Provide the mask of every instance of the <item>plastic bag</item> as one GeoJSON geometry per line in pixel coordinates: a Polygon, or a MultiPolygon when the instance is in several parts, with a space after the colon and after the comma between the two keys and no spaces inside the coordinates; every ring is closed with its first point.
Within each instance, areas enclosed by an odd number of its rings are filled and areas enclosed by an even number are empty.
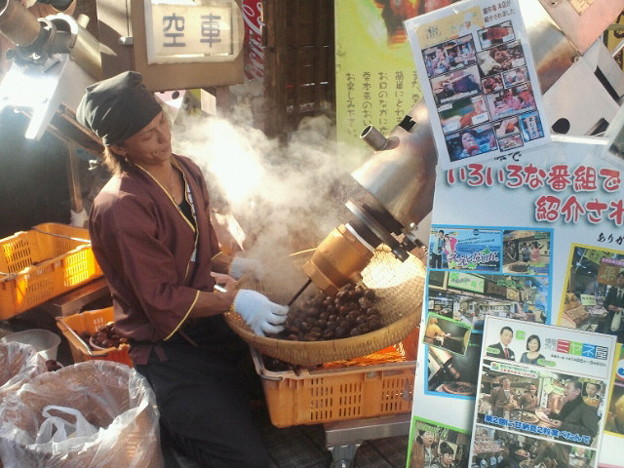
{"type": "MultiPolygon", "coordinates": [[[[0,404],[0,456],[5,468],[41,467],[50,468],[88,468],[121,467],[128,468],[163,467],[163,460],[160,448],[159,417],[154,395],[146,380],[132,368],[126,365],[110,361],[94,360],[65,367],[55,372],[47,372],[35,377],[26,383],[16,392],[7,396],[0,404]],[[75,408],[97,431],[91,435],[71,438],[58,442],[51,440],[45,443],[37,443],[37,435],[46,417],[42,410],[50,405],[75,408]]],[[[58,416],[55,410],[50,410],[49,415],[58,416]]]]}
{"type": "Polygon", "coordinates": [[[34,377],[47,371],[45,360],[32,345],[16,342],[0,343],[0,402],[3,399],[5,394],[13,393],[24,383],[34,377]]]}
{"type": "Polygon", "coordinates": [[[80,443],[79,439],[83,437],[88,437],[96,433],[98,429],[87,421],[80,411],[73,408],[57,406],[58,405],[49,405],[44,408],[42,412],[44,419],[37,433],[35,440],[35,444],[44,444],[48,442],[54,442],[58,443],[70,441],[80,443]],[[64,413],[73,416],[74,422],[70,421],[64,417],[50,414],[50,410],[54,410],[57,413],[64,413]]]}

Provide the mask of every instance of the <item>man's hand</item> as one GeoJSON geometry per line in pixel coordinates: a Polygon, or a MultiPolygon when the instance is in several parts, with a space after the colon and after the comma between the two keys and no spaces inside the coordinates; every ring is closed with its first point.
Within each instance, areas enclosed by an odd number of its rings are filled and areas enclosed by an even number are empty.
{"type": "Polygon", "coordinates": [[[215,279],[215,283],[224,289],[230,291],[236,289],[237,282],[234,278],[229,275],[214,272],[210,272],[211,276],[215,279]]]}
{"type": "Polygon", "coordinates": [[[264,335],[267,333],[279,333],[283,328],[282,324],[285,322],[289,307],[271,302],[267,297],[253,290],[241,289],[237,294],[233,302],[234,310],[239,313],[252,330],[258,335],[264,335]]]}

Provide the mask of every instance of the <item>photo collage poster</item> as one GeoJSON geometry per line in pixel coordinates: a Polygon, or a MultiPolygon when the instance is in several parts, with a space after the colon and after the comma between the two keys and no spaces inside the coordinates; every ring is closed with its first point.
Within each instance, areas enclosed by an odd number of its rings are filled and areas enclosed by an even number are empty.
{"type": "Polygon", "coordinates": [[[477,397],[471,443],[470,466],[502,453],[512,465],[549,466],[572,466],[593,467],[598,465],[598,452],[603,432],[615,352],[616,338],[612,336],[490,316],[487,318],[483,334],[484,344],[482,348],[477,397]]]}
{"type": "Polygon", "coordinates": [[[405,25],[412,50],[439,155],[439,164],[443,167],[456,167],[472,162],[489,160],[511,152],[523,151],[549,142],[550,137],[548,125],[544,122],[544,110],[541,93],[517,0],[469,0],[406,21],[405,25]]]}
{"type": "Polygon", "coordinates": [[[553,236],[550,229],[501,228],[477,226],[465,227],[446,225],[432,225],[429,247],[429,271],[426,295],[427,310],[423,310],[425,329],[422,339],[428,359],[426,393],[441,394],[450,398],[474,398],[477,390],[478,367],[484,321],[487,316],[501,317],[540,323],[551,323],[550,296],[551,257],[553,236]]]}
{"type": "MultiPolygon", "coordinates": [[[[485,322],[490,319],[513,321],[531,327],[567,328],[572,332],[595,334],[598,338],[624,337],[613,331],[607,296],[613,297],[619,273],[624,271],[624,235],[620,234],[624,221],[624,202],[621,197],[624,181],[624,170],[601,156],[607,143],[604,138],[553,136],[547,145],[484,162],[472,162],[468,165],[446,169],[438,168],[428,248],[428,268],[418,344],[419,361],[424,363],[415,370],[413,422],[425,420],[443,427],[451,427],[472,435],[474,418],[478,413],[481,371],[480,358],[491,343],[484,335],[485,322]]],[[[616,452],[593,447],[599,465],[624,466],[623,461],[609,460],[609,454],[616,452]]],[[[608,397],[608,385],[597,385],[596,390],[604,402],[608,397]]],[[[603,436],[602,446],[613,444],[614,437],[607,429],[603,436]]],[[[511,348],[519,363],[526,349],[511,348]]],[[[572,451],[574,460],[581,460],[579,453],[583,452],[580,446],[572,451]]],[[[488,433],[500,433],[504,428],[486,427],[488,433]]],[[[414,444],[418,435],[412,429],[410,443],[414,444]]],[[[496,456],[509,457],[502,447],[496,456]]],[[[600,425],[607,419],[605,406],[600,425]]],[[[577,374],[565,371],[560,377],[577,374]]],[[[472,465],[463,465],[455,458],[456,467],[472,465]]]]}

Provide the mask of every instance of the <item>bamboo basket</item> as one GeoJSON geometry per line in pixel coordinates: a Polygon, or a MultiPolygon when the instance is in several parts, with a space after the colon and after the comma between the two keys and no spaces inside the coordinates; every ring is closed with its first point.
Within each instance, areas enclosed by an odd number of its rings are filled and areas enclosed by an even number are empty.
{"type": "MultiPolygon", "coordinates": [[[[301,366],[314,366],[322,363],[340,360],[346,360],[369,354],[400,342],[420,324],[423,290],[426,268],[416,256],[411,256],[404,262],[397,260],[389,249],[378,249],[368,266],[362,271],[363,283],[366,287],[374,289],[377,295],[376,307],[380,310],[383,328],[364,334],[346,338],[322,341],[294,341],[256,335],[236,312],[231,310],[225,314],[226,322],[240,337],[262,354],[301,366]]],[[[307,279],[300,268],[312,252],[297,253],[279,261],[280,265],[273,265],[268,274],[269,278],[261,284],[247,284],[243,283],[243,287],[259,290],[275,302],[285,303],[297,288],[296,284],[304,284],[307,279]]]]}

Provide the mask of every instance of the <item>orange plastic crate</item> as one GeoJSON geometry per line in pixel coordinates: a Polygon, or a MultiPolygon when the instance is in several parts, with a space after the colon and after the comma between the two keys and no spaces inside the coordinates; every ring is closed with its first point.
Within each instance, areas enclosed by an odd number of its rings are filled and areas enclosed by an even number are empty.
{"type": "Polygon", "coordinates": [[[271,422],[277,427],[311,424],[366,418],[411,412],[416,360],[361,367],[348,367],[336,369],[303,370],[297,373],[293,371],[269,371],[264,365],[261,355],[252,347],[252,355],[257,372],[261,377],[271,422]]]}
{"type": "Polygon", "coordinates": [[[36,226],[31,230],[18,232],[0,241],[0,319],[6,319],[45,302],[50,299],[67,292],[102,275],[102,271],[96,261],[91,248],[88,230],[58,223],[45,223],[36,226]]]}
{"type": "Polygon", "coordinates": [[[85,333],[92,335],[103,326],[114,320],[114,314],[112,306],[107,308],[83,312],[64,317],[57,317],[57,326],[68,341],[73,359],[75,363],[91,360],[108,360],[118,362],[132,366],[132,362],[129,356],[129,345],[123,344],[116,348],[112,347],[101,350],[92,350],[82,338],[85,333]]]}

